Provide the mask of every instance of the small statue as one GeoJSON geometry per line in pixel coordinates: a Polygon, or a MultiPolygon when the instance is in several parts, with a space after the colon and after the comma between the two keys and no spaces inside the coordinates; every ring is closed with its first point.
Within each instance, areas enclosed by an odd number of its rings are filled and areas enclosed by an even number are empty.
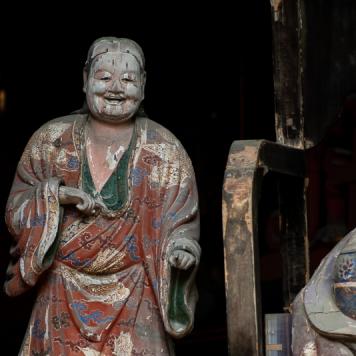
{"type": "Polygon", "coordinates": [[[341,240],[323,260],[306,286],[299,294],[292,305],[293,320],[292,335],[292,347],[293,355],[302,356],[338,356],[355,355],[356,351],[356,230],[353,230],[341,240]]]}
{"type": "Polygon", "coordinates": [[[14,260],[9,266],[5,291],[10,296],[17,296],[38,283],[38,295],[19,355],[174,355],[171,337],[178,338],[185,336],[192,328],[197,295],[194,280],[200,257],[198,199],[194,173],[190,160],[180,142],[166,129],[145,117],[141,104],[144,97],[145,76],[143,51],[133,40],[108,37],[96,40],[90,48],[84,71],[85,107],[77,113],[50,121],[44,125],[32,136],[20,160],[6,209],[6,223],[16,243],[10,252],[14,260]]]}

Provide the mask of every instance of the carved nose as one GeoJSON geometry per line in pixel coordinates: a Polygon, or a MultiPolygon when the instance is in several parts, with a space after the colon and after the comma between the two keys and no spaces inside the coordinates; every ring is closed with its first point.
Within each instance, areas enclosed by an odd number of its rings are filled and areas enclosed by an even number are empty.
{"type": "Polygon", "coordinates": [[[112,87],[110,89],[111,92],[117,93],[122,92],[122,89],[120,83],[119,85],[119,80],[114,80],[112,87]]]}

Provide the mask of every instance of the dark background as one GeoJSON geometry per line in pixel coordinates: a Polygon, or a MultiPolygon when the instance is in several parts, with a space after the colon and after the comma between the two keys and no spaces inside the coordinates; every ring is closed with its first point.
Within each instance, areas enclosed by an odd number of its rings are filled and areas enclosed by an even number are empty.
{"type": "MultiPolygon", "coordinates": [[[[103,36],[129,37],[141,45],[146,57],[147,84],[144,105],[148,116],[169,129],[180,139],[191,158],[195,169],[200,197],[202,261],[197,280],[200,297],[197,307],[195,327],[192,334],[177,343],[177,355],[199,354],[210,355],[226,355],[227,351],[223,248],[221,214],[221,195],[224,171],[230,145],[236,139],[275,139],[274,130],[270,1],[250,0],[232,10],[223,3],[194,9],[184,4],[145,9],[139,5],[127,6],[104,4],[91,7],[88,3],[78,14],[69,8],[65,11],[58,9],[55,4],[37,9],[30,7],[1,14],[7,20],[1,26],[0,88],[6,91],[6,108],[1,114],[1,148],[2,156],[0,204],[0,216],[4,216],[4,209],[18,160],[31,134],[44,123],[56,117],[63,116],[81,107],[84,97],[82,90],[82,70],[89,46],[97,38],[103,36]]],[[[27,324],[36,290],[25,295],[12,299],[0,293],[1,322],[3,326],[2,349],[7,350],[6,355],[15,355],[19,349],[27,324]]],[[[11,239],[1,217],[0,228],[0,276],[3,281],[9,259],[8,254],[11,239]]],[[[279,311],[282,290],[278,279],[276,288],[268,290],[264,311],[279,311]]]]}

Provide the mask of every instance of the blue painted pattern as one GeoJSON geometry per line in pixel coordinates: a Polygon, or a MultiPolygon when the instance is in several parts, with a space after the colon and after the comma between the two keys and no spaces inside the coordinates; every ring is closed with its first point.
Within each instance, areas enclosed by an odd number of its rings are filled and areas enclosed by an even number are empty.
{"type": "Polygon", "coordinates": [[[137,242],[137,238],[133,235],[125,237],[125,241],[127,244],[127,250],[129,254],[131,259],[134,261],[137,261],[141,258],[137,255],[138,251],[137,242]]]}
{"type": "Polygon", "coordinates": [[[41,340],[43,339],[45,334],[45,330],[40,328],[40,320],[38,319],[37,318],[34,322],[34,324],[32,330],[32,336],[41,340]]]}
{"type": "Polygon", "coordinates": [[[356,256],[352,253],[346,253],[344,254],[340,254],[340,255],[337,259],[336,268],[336,272],[335,281],[338,282],[356,281],[356,268],[355,270],[356,262],[355,264],[356,256]]]}
{"type": "Polygon", "coordinates": [[[356,282],[356,252],[349,252],[347,253],[343,253],[338,256],[336,263],[335,275],[334,279],[335,283],[342,283],[335,286],[334,290],[335,296],[335,300],[338,307],[343,313],[352,318],[356,320],[356,288],[349,284],[349,282],[356,282]]]}
{"type": "Polygon", "coordinates": [[[148,174],[147,170],[143,169],[139,167],[135,167],[137,168],[133,168],[131,172],[132,180],[132,185],[136,187],[141,185],[145,176],[149,175],[148,174]]]}
{"type": "Polygon", "coordinates": [[[79,168],[79,161],[76,157],[72,156],[71,156],[68,161],[67,164],[68,168],[72,169],[74,170],[79,168]]]}
{"type": "Polygon", "coordinates": [[[77,256],[73,253],[70,253],[70,254],[63,256],[64,255],[60,256],[60,255],[58,256],[60,259],[70,261],[73,266],[80,267],[88,265],[91,261],[90,259],[86,259],[82,260],[76,257],[77,256]]]}
{"type": "Polygon", "coordinates": [[[103,316],[103,312],[96,310],[90,313],[86,314],[83,313],[88,309],[86,305],[82,303],[79,302],[75,302],[71,304],[72,309],[77,313],[79,318],[84,324],[88,325],[92,322],[94,322],[98,324],[100,324],[112,321],[115,318],[110,316],[106,317],[103,316]]]}
{"type": "MultiPolygon", "coordinates": [[[[45,212],[44,214],[38,215],[33,216],[35,217],[30,218],[30,227],[36,227],[41,226],[39,227],[44,227],[46,223],[46,218],[47,216],[45,212]]],[[[24,216],[20,222],[20,226],[21,228],[26,227],[27,223],[27,217],[24,216]]]]}
{"type": "Polygon", "coordinates": [[[164,221],[169,222],[167,221],[173,222],[177,220],[177,213],[175,212],[168,212],[164,217],[160,218],[153,218],[152,221],[152,227],[155,229],[159,229],[164,221]]]}

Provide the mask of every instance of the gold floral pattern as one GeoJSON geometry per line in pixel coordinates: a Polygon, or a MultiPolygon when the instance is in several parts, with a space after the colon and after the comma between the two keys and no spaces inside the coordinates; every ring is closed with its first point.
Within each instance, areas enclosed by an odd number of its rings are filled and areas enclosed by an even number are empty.
{"type": "Polygon", "coordinates": [[[110,247],[100,251],[92,262],[89,266],[83,268],[83,272],[84,271],[90,274],[109,274],[118,272],[124,264],[123,260],[126,256],[126,252],[121,251],[117,250],[118,249],[114,247],[110,247]]]}

